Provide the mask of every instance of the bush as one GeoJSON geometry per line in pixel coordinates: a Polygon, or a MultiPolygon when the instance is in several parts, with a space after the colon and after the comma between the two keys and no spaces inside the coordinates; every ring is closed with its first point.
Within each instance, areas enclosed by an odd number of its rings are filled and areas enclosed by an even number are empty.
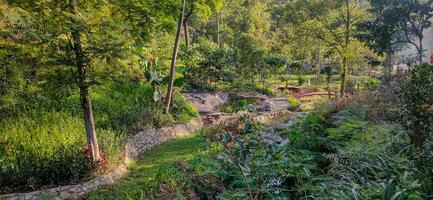
{"type": "Polygon", "coordinates": [[[173,98],[172,106],[171,110],[174,117],[177,123],[186,123],[193,119],[193,118],[198,117],[198,110],[187,102],[181,95],[175,95],[173,98]]]}
{"type": "Polygon", "coordinates": [[[417,66],[405,73],[405,77],[401,82],[400,87],[398,107],[401,118],[401,123],[407,128],[409,136],[411,139],[412,144],[419,148],[423,148],[425,142],[433,139],[433,111],[430,110],[433,106],[433,67],[429,66],[426,64],[417,66]]]}
{"type": "Polygon", "coordinates": [[[293,111],[295,111],[299,110],[301,106],[301,102],[296,98],[292,96],[288,95],[290,96],[287,96],[287,101],[289,105],[289,109],[293,111]]]}
{"type": "Polygon", "coordinates": [[[222,139],[222,144],[224,148],[214,161],[207,161],[202,165],[204,174],[208,181],[195,182],[194,187],[199,191],[211,191],[207,193],[215,195],[206,198],[217,199],[288,199],[293,195],[287,191],[297,188],[302,188],[301,181],[297,182],[291,182],[297,180],[308,180],[311,173],[310,168],[314,168],[310,155],[302,154],[292,150],[285,139],[271,133],[260,135],[257,134],[257,127],[251,124],[247,124],[241,135],[237,135],[225,134],[222,139]],[[215,188],[215,183],[209,183],[212,179],[219,184],[221,189],[215,188]],[[290,182],[294,184],[285,184],[290,182]]]}
{"type": "Polygon", "coordinates": [[[378,89],[381,83],[381,81],[377,79],[372,79],[370,80],[365,83],[365,88],[366,88],[368,92],[376,92],[378,89]]]}
{"type": "Polygon", "coordinates": [[[297,81],[298,79],[298,86],[302,86],[305,82],[305,79],[304,78],[300,76],[301,77],[298,77],[297,81]]]}
{"type": "Polygon", "coordinates": [[[324,112],[310,112],[309,114],[299,119],[287,130],[282,133],[287,136],[291,144],[292,145],[297,148],[315,152],[329,152],[333,151],[332,143],[331,145],[327,138],[326,128],[328,127],[325,116],[324,112]]]}

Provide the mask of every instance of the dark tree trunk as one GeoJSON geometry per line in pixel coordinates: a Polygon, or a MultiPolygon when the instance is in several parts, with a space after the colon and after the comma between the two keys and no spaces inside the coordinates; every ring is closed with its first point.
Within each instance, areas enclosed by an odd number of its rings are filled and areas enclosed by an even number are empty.
{"type": "Polygon", "coordinates": [[[182,6],[182,10],[179,18],[176,36],[173,52],[171,64],[170,75],[167,93],[166,98],[165,113],[168,114],[170,109],[172,98],[174,78],[175,72],[175,68],[178,50],[179,48],[180,37],[182,28],[184,14],[185,6],[185,0],[183,0],[182,6]]]}
{"type": "Polygon", "coordinates": [[[388,51],[386,54],[386,57],[384,62],[385,74],[385,78],[386,76],[387,80],[389,80],[392,74],[393,68],[392,64],[392,60],[393,53],[392,51],[388,51]]]}
{"type": "MultiPolygon", "coordinates": [[[[94,124],[93,114],[90,95],[89,94],[89,86],[86,81],[87,77],[88,69],[82,49],[81,43],[80,32],[77,28],[77,22],[73,17],[72,22],[72,31],[71,33],[73,41],[73,47],[75,55],[75,60],[78,72],[78,85],[80,89],[80,97],[84,115],[85,125],[87,136],[87,143],[88,143],[93,161],[100,161],[100,155],[95,128],[95,122],[94,124]]],[[[69,5],[70,3],[71,14],[76,15],[77,13],[77,7],[76,0],[70,0],[69,5]]]]}

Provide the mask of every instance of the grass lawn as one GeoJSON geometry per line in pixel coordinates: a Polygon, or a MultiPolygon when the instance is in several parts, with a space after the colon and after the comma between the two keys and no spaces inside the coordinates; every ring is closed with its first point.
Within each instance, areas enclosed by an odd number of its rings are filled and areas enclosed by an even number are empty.
{"type": "Polygon", "coordinates": [[[175,161],[189,161],[202,154],[208,149],[209,145],[207,141],[203,137],[196,133],[195,135],[174,139],[163,144],[157,148],[146,153],[136,163],[132,164],[127,174],[115,184],[110,186],[105,187],[95,192],[89,193],[89,199],[150,199],[155,198],[154,196],[162,186],[167,190],[172,191],[182,191],[176,187],[181,187],[179,183],[180,179],[177,175],[177,169],[175,166],[175,161]]]}

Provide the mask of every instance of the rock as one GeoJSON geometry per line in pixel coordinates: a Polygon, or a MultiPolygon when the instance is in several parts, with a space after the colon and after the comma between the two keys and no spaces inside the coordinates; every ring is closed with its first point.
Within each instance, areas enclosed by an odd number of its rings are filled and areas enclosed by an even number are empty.
{"type": "Polygon", "coordinates": [[[213,111],[228,100],[228,94],[215,92],[216,93],[191,93],[187,94],[188,96],[188,102],[195,106],[199,112],[209,112],[213,111]]]}
{"type": "Polygon", "coordinates": [[[274,111],[278,109],[278,106],[276,105],[272,102],[270,102],[266,101],[262,103],[258,106],[257,107],[257,111],[262,112],[269,112],[274,111]]]}

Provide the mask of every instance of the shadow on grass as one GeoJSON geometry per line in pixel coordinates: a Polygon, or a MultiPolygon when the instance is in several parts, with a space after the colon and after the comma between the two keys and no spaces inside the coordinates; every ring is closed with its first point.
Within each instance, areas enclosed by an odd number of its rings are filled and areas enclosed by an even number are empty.
{"type": "Polygon", "coordinates": [[[147,199],[157,192],[159,186],[162,184],[175,192],[179,184],[180,179],[177,175],[177,168],[172,164],[176,161],[187,161],[194,158],[207,148],[207,143],[205,139],[198,135],[192,135],[194,136],[183,137],[169,141],[146,153],[129,168],[129,172],[114,185],[104,187],[95,192],[93,192],[89,195],[89,199],[147,199]]]}

